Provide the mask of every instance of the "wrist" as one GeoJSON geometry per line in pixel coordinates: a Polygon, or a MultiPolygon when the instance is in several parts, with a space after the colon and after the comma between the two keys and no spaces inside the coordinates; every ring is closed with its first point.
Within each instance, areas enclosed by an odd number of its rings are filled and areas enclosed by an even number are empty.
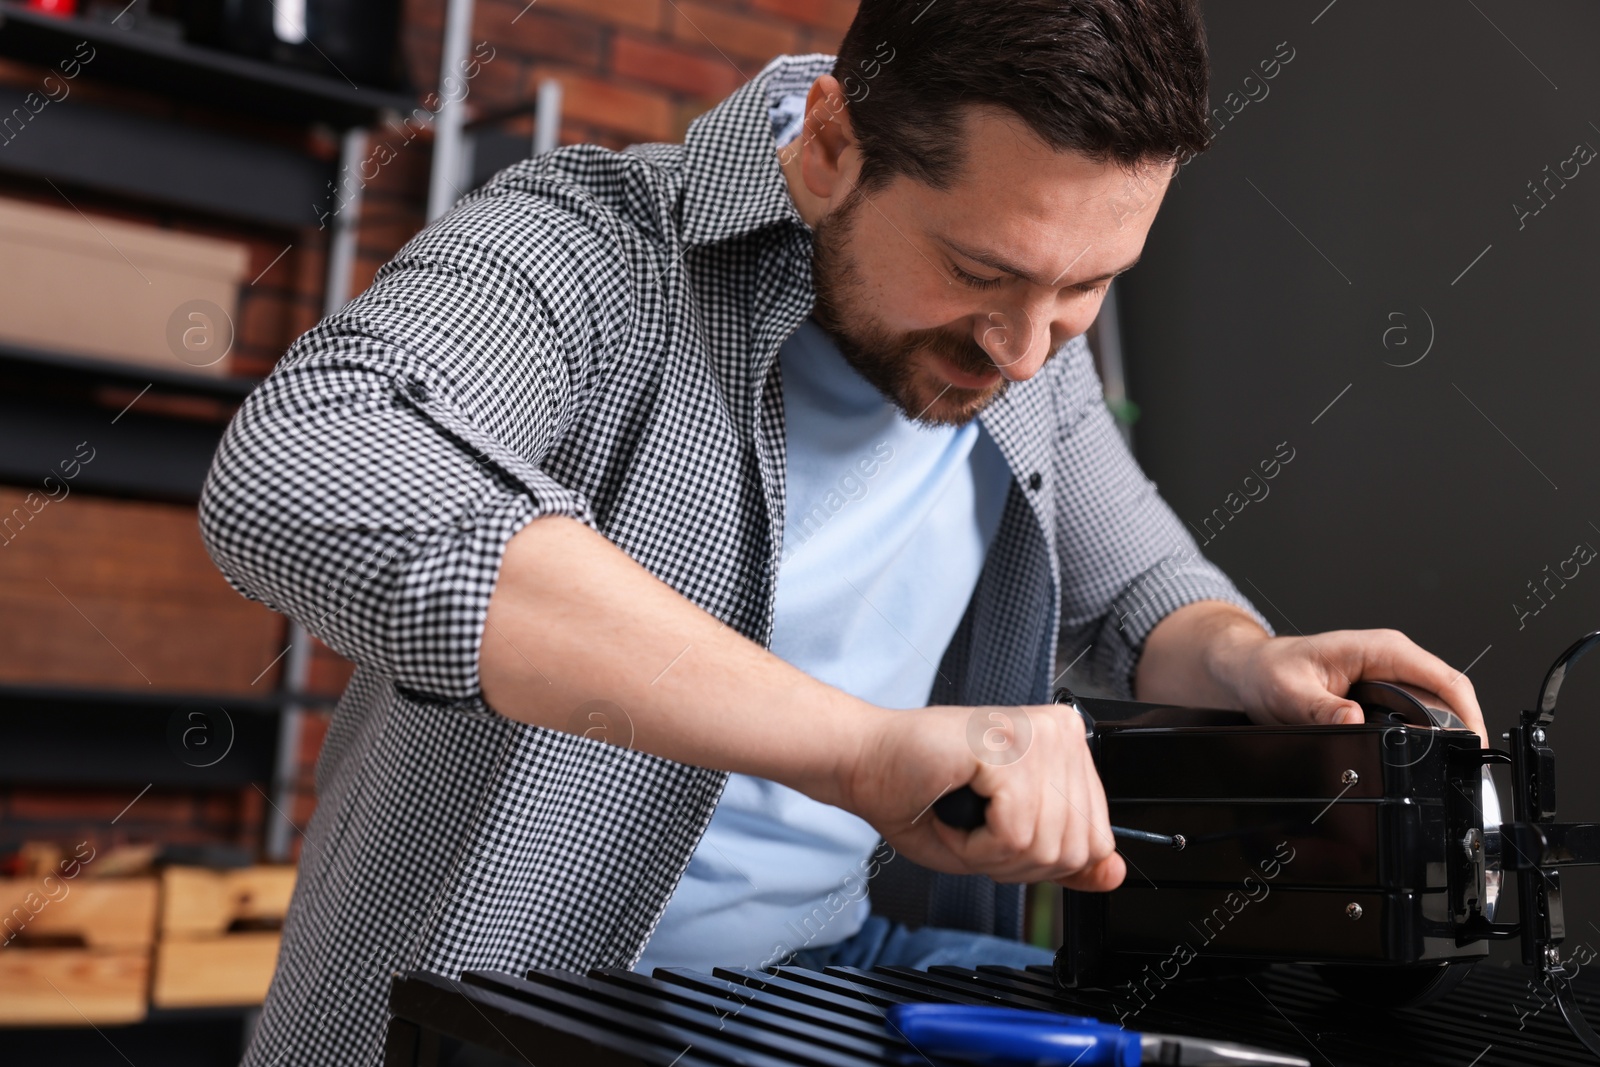
{"type": "Polygon", "coordinates": [[[862,776],[871,774],[884,748],[884,740],[897,713],[828,686],[818,685],[827,694],[820,702],[820,712],[805,728],[816,739],[814,744],[789,747],[787,755],[781,756],[787,768],[783,783],[821,802],[849,810],[862,776]]]}
{"type": "Polygon", "coordinates": [[[1203,646],[1202,665],[1204,672],[1216,688],[1229,695],[1231,706],[1246,710],[1250,703],[1250,679],[1254,673],[1251,665],[1258,652],[1272,639],[1255,620],[1241,613],[1221,613],[1215,628],[1203,646]]]}
{"type": "Polygon", "coordinates": [[[1147,636],[1133,678],[1136,700],[1201,706],[1246,708],[1254,671],[1251,665],[1256,650],[1271,638],[1250,614],[1229,601],[1196,601],[1178,608],[1159,621],[1147,636]]]}

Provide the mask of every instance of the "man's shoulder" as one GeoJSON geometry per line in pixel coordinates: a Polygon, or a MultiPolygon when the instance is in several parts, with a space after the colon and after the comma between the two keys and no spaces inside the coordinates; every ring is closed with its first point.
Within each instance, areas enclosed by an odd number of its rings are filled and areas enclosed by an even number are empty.
{"type": "Polygon", "coordinates": [[[684,172],[684,145],[652,142],[617,150],[594,144],[578,144],[561,147],[512,165],[500,171],[462,200],[463,204],[499,198],[515,201],[530,198],[553,209],[581,216],[605,216],[618,221],[655,222],[681,192],[684,172]]]}
{"type": "Polygon", "coordinates": [[[657,274],[673,259],[683,185],[683,146],[668,144],[635,146],[619,151],[592,144],[564,146],[504,168],[458,201],[451,211],[414,237],[405,251],[443,262],[486,262],[530,284],[550,298],[605,303],[607,316],[629,303],[620,293],[657,274]]]}

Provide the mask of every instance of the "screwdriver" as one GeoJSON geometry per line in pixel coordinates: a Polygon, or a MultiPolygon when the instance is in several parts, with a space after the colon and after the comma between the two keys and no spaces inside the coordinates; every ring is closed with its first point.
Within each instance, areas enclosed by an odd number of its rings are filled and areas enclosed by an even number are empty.
{"type": "Polygon", "coordinates": [[[985,1005],[901,1003],[887,1009],[889,1028],[925,1059],[953,1060],[993,1067],[1149,1067],[1160,1064],[1187,1067],[1311,1067],[1307,1059],[1227,1042],[1175,1035],[1133,1032],[1095,1018],[985,1005]]]}
{"type": "MultiPolygon", "coordinates": [[[[984,823],[988,798],[978,794],[968,786],[963,786],[937,799],[932,806],[935,815],[942,821],[958,829],[971,830],[981,827],[984,823]]],[[[1183,850],[1188,842],[1182,834],[1166,835],[1143,830],[1112,826],[1113,835],[1119,839],[1167,846],[1176,850],[1183,850]]]]}

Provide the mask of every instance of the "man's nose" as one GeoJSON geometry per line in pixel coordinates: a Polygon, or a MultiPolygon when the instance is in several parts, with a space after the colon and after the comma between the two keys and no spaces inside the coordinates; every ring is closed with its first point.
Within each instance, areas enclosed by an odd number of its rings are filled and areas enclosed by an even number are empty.
{"type": "Polygon", "coordinates": [[[1030,313],[1027,308],[1019,308],[990,312],[977,323],[975,338],[1005,378],[1014,381],[1025,381],[1037,373],[1048,357],[1051,347],[1050,317],[1030,313]]]}

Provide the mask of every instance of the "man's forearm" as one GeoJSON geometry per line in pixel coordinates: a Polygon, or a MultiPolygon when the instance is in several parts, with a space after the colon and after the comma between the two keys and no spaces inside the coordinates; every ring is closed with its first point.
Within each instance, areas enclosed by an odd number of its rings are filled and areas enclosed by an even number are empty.
{"type": "Polygon", "coordinates": [[[571,519],[549,516],[531,522],[509,540],[488,612],[480,656],[480,683],[488,705],[514,720],[580,734],[590,725],[579,710],[587,701],[613,701],[628,717],[603,739],[626,744],[631,729],[632,748],[679,761],[769,778],[825,800],[837,773],[842,734],[868,737],[874,717],[891,714],[813,679],[708,615],[654,576],[601,535],[571,519]]]}
{"type": "Polygon", "coordinates": [[[1245,648],[1270,637],[1250,615],[1234,605],[1221,601],[1197,601],[1175,610],[1162,619],[1148,635],[1134,673],[1134,695],[1136,700],[1194,706],[1234,707],[1238,699],[1236,689],[1226,681],[1227,670],[1245,648]]]}

